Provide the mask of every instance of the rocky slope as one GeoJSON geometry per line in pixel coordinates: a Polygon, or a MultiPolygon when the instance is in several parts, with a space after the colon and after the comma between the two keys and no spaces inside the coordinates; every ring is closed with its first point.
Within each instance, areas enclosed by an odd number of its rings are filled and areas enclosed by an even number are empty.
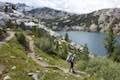
{"type": "Polygon", "coordinates": [[[26,11],[25,14],[28,15],[29,14],[31,16],[40,17],[38,18],[47,19],[54,19],[59,17],[63,17],[72,15],[72,14],[62,11],[52,9],[47,7],[42,7],[44,8],[36,8],[29,11],[26,11]]]}
{"type": "Polygon", "coordinates": [[[30,6],[29,6],[23,3],[17,3],[16,5],[15,3],[17,11],[24,12],[25,11],[29,11],[35,8],[30,6]]]}
{"type": "MultiPolygon", "coordinates": [[[[113,27],[114,31],[119,34],[120,34],[120,9],[118,8],[104,9],[92,12],[93,13],[84,14],[78,15],[80,14],[75,14],[62,11],[53,9],[47,7],[41,8],[35,8],[28,6],[25,4],[19,4],[21,3],[16,4],[8,3],[4,3],[0,2],[0,12],[1,12],[5,11],[3,9],[6,4],[9,6],[9,10],[8,12],[10,13],[4,15],[6,15],[10,16],[10,17],[15,20],[19,19],[23,18],[21,19],[26,19],[26,17],[30,19],[32,18],[37,19],[39,18],[43,24],[53,29],[54,30],[73,30],[86,31],[99,32],[103,32],[107,31],[109,27],[113,27]],[[14,5],[16,6],[16,11],[11,9],[11,6],[14,5]],[[24,15],[25,13],[25,17],[24,15]]],[[[3,15],[3,12],[0,19],[0,23],[3,24],[4,20],[2,15],[3,15]]]]}
{"type": "Polygon", "coordinates": [[[0,2],[0,27],[4,27],[6,25],[6,21],[7,23],[10,19],[12,22],[17,22],[17,20],[22,19],[26,19],[25,15],[21,12],[27,11],[32,9],[32,7],[26,6],[28,5],[17,3],[19,4],[14,4],[6,2],[7,3],[0,2]],[[7,8],[7,12],[4,11],[5,6],[9,7],[7,8]],[[16,9],[12,9],[13,5],[15,8],[16,9]]]}
{"type": "Polygon", "coordinates": [[[68,13],[60,11],[58,11],[48,8],[39,8],[37,9],[36,9],[29,11],[29,14],[32,14],[34,16],[40,17],[42,22],[44,22],[45,25],[52,28],[54,30],[78,30],[87,31],[100,32],[98,31],[102,32],[107,31],[110,26],[113,27],[114,31],[118,33],[120,32],[120,22],[119,24],[120,18],[120,10],[119,8],[109,9],[104,9],[92,12],[93,13],[85,14],[80,14],[82,15],[68,13]]]}
{"type": "Polygon", "coordinates": [[[7,6],[8,6],[9,10],[9,12],[12,12],[12,6],[14,6],[15,7],[17,11],[21,12],[28,11],[32,10],[34,7],[29,6],[23,3],[19,3],[15,4],[7,2],[0,2],[0,12],[3,12],[4,11],[4,7],[7,6]]]}

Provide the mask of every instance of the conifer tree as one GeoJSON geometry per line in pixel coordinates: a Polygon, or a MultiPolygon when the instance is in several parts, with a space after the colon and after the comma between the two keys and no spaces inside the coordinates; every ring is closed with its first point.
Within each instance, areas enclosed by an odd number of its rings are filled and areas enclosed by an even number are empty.
{"type": "Polygon", "coordinates": [[[7,13],[8,11],[8,6],[6,4],[4,7],[4,12],[7,13]]]}
{"type": "Polygon", "coordinates": [[[111,57],[113,52],[114,52],[116,40],[114,39],[116,38],[114,33],[112,27],[110,27],[106,35],[105,43],[105,47],[107,51],[108,55],[108,57],[111,57]]]}
{"type": "Polygon", "coordinates": [[[67,32],[65,35],[65,41],[69,42],[70,40],[69,41],[69,36],[67,32]]]}
{"type": "Polygon", "coordinates": [[[120,44],[116,44],[114,51],[112,55],[112,59],[117,62],[120,62],[120,44]]]}

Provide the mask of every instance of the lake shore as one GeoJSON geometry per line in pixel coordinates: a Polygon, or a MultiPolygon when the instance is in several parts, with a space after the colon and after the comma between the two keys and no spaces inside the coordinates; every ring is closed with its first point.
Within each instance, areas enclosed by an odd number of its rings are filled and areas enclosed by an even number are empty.
{"type": "MultiPolygon", "coordinates": [[[[64,36],[66,32],[67,32],[71,41],[77,43],[77,44],[81,44],[82,45],[87,44],[90,52],[94,54],[99,56],[103,56],[106,55],[107,51],[106,53],[106,50],[104,46],[105,34],[104,33],[94,32],[90,32],[76,31],[55,31],[58,33],[62,36],[64,36]]],[[[117,39],[119,43],[120,41],[120,37],[117,36],[117,39]]]]}

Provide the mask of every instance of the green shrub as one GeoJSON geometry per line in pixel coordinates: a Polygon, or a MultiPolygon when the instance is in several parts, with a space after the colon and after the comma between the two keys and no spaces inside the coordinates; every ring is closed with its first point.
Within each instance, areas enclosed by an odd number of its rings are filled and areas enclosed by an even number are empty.
{"type": "Polygon", "coordinates": [[[53,49],[54,45],[54,41],[52,37],[42,37],[37,39],[36,38],[35,44],[37,47],[46,52],[51,52],[55,49],[53,49]]]}
{"type": "Polygon", "coordinates": [[[112,56],[113,61],[120,62],[120,44],[118,44],[115,46],[114,53],[113,51],[111,58],[112,56]]]}
{"type": "Polygon", "coordinates": [[[65,59],[68,53],[68,45],[66,43],[58,44],[57,40],[56,42],[55,42],[53,37],[49,36],[46,37],[46,36],[38,38],[35,40],[35,45],[40,49],[48,53],[49,54],[53,54],[57,55],[63,59],[65,59]]]}
{"type": "Polygon", "coordinates": [[[79,54],[81,60],[89,60],[89,50],[86,44],[85,45],[83,48],[83,51],[80,53],[79,54]]]}
{"type": "Polygon", "coordinates": [[[93,59],[88,62],[83,62],[79,64],[79,69],[82,70],[86,71],[88,73],[92,76],[96,76],[97,79],[95,80],[120,80],[120,75],[119,77],[120,73],[120,64],[112,62],[112,61],[106,58],[96,58],[94,59],[93,59]]]}
{"type": "Polygon", "coordinates": [[[23,32],[17,32],[15,35],[17,39],[18,42],[24,47],[26,48],[24,49],[28,49],[28,44],[25,36],[23,32]]]}
{"type": "Polygon", "coordinates": [[[36,37],[40,38],[41,37],[50,37],[50,36],[45,30],[40,28],[37,26],[33,26],[31,31],[32,31],[35,36],[36,37]]]}
{"type": "Polygon", "coordinates": [[[63,44],[59,45],[59,50],[57,51],[57,55],[63,59],[66,59],[68,52],[68,45],[65,43],[61,43],[63,44]]]}

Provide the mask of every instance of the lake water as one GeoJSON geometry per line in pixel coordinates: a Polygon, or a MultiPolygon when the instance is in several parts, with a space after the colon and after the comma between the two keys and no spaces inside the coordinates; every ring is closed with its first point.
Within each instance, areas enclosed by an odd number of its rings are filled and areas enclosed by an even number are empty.
{"type": "MultiPolygon", "coordinates": [[[[73,31],[67,31],[68,34],[70,39],[71,40],[76,43],[78,43],[83,44],[81,45],[87,44],[88,47],[90,52],[91,52],[100,56],[102,56],[106,54],[107,52],[105,48],[104,49],[104,44],[105,34],[103,33],[97,33],[87,32],[73,31]]],[[[64,36],[66,32],[64,31],[58,31],[59,34],[63,36],[64,36]]],[[[120,37],[119,37],[117,39],[120,43],[120,37]]]]}

